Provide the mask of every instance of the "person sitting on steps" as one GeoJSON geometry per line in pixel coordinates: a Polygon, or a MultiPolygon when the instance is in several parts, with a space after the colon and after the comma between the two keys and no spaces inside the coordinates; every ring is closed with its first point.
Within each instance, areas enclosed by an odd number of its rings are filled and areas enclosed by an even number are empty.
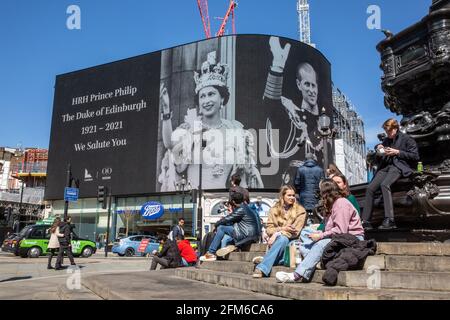
{"type": "Polygon", "coordinates": [[[269,277],[272,267],[279,264],[283,259],[286,247],[290,241],[297,238],[305,224],[306,216],[306,212],[304,208],[296,202],[295,189],[293,186],[283,186],[280,190],[278,202],[270,209],[266,232],[270,238],[268,242],[270,248],[264,257],[255,257],[252,262],[257,263],[253,276],[255,278],[269,277]]]}
{"type": "Polygon", "coordinates": [[[261,225],[258,213],[244,202],[244,197],[242,193],[238,192],[232,192],[230,198],[230,203],[234,211],[217,222],[215,226],[217,230],[206,255],[200,257],[200,261],[215,261],[219,255],[219,257],[223,257],[234,251],[240,246],[247,244],[249,241],[258,242],[261,232],[261,225]],[[234,244],[220,249],[221,241],[226,234],[233,238],[234,244]]]}
{"type": "Polygon", "coordinates": [[[195,251],[188,240],[184,239],[184,236],[180,235],[176,238],[177,245],[181,256],[182,264],[182,266],[186,267],[191,266],[195,266],[197,262],[198,258],[196,253],[195,251]]]}
{"type": "Polygon", "coordinates": [[[385,218],[382,224],[377,228],[383,230],[397,229],[394,219],[394,212],[391,187],[396,181],[402,177],[409,177],[413,172],[413,168],[419,160],[418,146],[414,139],[408,135],[399,131],[400,127],[398,121],[394,119],[388,119],[382,126],[385,131],[387,136],[384,138],[382,143],[376,146],[377,154],[381,159],[380,164],[374,178],[367,187],[362,217],[363,217],[363,226],[365,230],[371,230],[373,228],[370,222],[372,216],[374,197],[375,192],[380,188],[383,196],[385,218]]]}
{"type": "Polygon", "coordinates": [[[297,282],[310,281],[318,263],[321,259],[324,250],[331,241],[332,236],[338,234],[351,234],[355,236],[360,240],[364,240],[364,232],[359,215],[353,205],[346,199],[344,194],[337,184],[332,179],[325,179],[320,186],[320,193],[327,213],[325,217],[325,232],[322,231],[309,234],[309,237],[315,242],[308,252],[301,252],[304,258],[293,273],[281,272],[276,272],[276,279],[280,282],[297,282]]]}
{"type": "Polygon", "coordinates": [[[165,235],[159,236],[159,241],[162,246],[162,248],[159,253],[155,250],[152,254],[152,261],[151,265],[150,270],[156,270],[158,264],[161,265],[161,269],[172,268],[177,268],[183,266],[182,259],[176,240],[171,240],[165,235]]]}

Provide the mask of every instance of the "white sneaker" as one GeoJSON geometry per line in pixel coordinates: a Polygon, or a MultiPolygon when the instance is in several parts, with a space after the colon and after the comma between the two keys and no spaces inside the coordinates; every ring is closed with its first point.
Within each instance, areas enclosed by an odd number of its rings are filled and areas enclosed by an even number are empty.
{"type": "Polygon", "coordinates": [[[223,257],[232,252],[236,250],[237,248],[237,247],[233,245],[229,245],[225,247],[218,250],[217,249],[216,255],[219,257],[223,257]]]}
{"type": "Polygon", "coordinates": [[[289,273],[280,271],[276,273],[276,278],[279,282],[284,283],[293,283],[297,282],[295,280],[294,273],[289,273]]]}
{"type": "Polygon", "coordinates": [[[214,254],[206,253],[206,254],[200,257],[199,260],[203,262],[206,261],[216,261],[217,259],[215,255],[214,254]]]}
{"type": "Polygon", "coordinates": [[[263,261],[264,257],[260,256],[257,256],[253,258],[252,261],[254,264],[259,264],[263,261]]]}

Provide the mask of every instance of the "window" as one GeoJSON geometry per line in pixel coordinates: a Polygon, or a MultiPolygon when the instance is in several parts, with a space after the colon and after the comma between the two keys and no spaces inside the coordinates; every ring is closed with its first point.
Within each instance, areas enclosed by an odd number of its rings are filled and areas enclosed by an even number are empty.
{"type": "Polygon", "coordinates": [[[29,237],[31,239],[41,239],[45,238],[45,229],[43,228],[37,228],[33,230],[32,231],[29,237]]]}
{"type": "Polygon", "coordinates": [[[130,238],[131,241],[138,241],[138,242],[142,241],[143,236],[138,236],[130,238]]]}
{"type": "Polygon", "coordinates": [[[20,231],[19,236],[20,237],[22,238],[25,237],[28,232],[29,230],[30,232],[31,226],[28,226],[26,227],[20,231]]]}
{"type": "Polygon", "coordinates": [[[270,210],[270,206],[266,203],[261,201],[251,202],[250,206],[254,206],[253,207],[258,213],[260,217],[263,217],[268,216],[270,210]]]}

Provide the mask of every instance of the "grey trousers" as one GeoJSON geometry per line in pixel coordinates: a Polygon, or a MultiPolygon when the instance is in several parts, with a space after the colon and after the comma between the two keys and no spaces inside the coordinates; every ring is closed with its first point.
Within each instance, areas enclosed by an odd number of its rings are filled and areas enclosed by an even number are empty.
{"type": "Polygon", "coordinates": [[[159,263],[162,267],[163,268],[169,268],[169,261],[167,259],[158,257],[159,256],[153,256],[152,259],[152,263],[150,269],[151,270],[156,270],[157,264],[159,263]]]}
{"type": "Polygon", "coordinates": [[[49,248],[48,251],[48,267],[51,267],[51,263],[53,256],[57,254],[59,250],[59,248],[49,248]]]}
{"type": "Polygon", "coordinates": [[[71,263],[71,265],[75,265],[75,263],[71,248],[70,246],[66,245],[62,245],[60,244],[59,254],[58,255],[55,267],[57,267],[55,268],[61,267],[63,258],[64,252],[66,252],[69,259],[71,263]]]}
{"type": "Polygon", "coordinates": [[[394,220],[393,202],[392,197],[391,189],[391,185],[395,183],[401,176],[401,172],[398,168],[393,165],[390,165],[378,171],[372,181],[368,186],[366,193],[364,204],[363,212],[362,216],[364,221],[370,221],[372,214],[373,210],[374,194],[377,190],[381,188],[384,204],[384,208],[385,218],[389,218],[394,220]]]}

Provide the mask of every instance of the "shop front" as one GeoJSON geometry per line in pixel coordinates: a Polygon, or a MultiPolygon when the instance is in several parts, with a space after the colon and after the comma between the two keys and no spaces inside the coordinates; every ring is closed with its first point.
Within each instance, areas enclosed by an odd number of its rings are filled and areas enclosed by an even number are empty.
{"type": "Polygon", "coordinates": [[[183,202],[182,196],[178,195],[160,195],[162,196],[139,197],[118,198],[116,210],[117,216],[117,221],[116,228],[117,236],[121,236],[139,234],[146,234],[156,236],[160,234],[168,234],[173,226],[178,224],[178,219],[183,217],[185,221],[184,229],[185,231],[185,236],[192,236],[195,232],[195,212],[194,204],[188,200],[183,202]],[[162,205],[164,212],[160,218],[154,219],[147,219],[141,214],[143,213],[142,206],[149,202],[155,202],[162,205]]]}
{"type": "MultiPolygon", "coordinates": [[[[185,235],[188,236],[195,234],[195,216],[194,204],[190,202],[190,197],[185,197],[185,204],[181,195],[162,195],[158,196],[136,197],[128,197],[118,198],[112,201],[110,222],[111,230],[111,236],[109,240],[111,241],[119,237],[126,237],[127,235],[146,234],[151,235],[168,234],[172,226],[176,225],[182,216],[185,220],[185,235]],[[154,220],[150,219],[145,219],[141,214],[142,205],[151,201],[162,204],[164,211],[163,215],[159,218],[154,220]]],[[[107,232],[108,214],[108,210],[101,207],[98,203],[96,198],[89,198],[85,199],[78,199],[78,201],[69,203],[68,215],[72,216],[72,222],[75,226],[75,232],[81,237],[95,241],[101,245],[105,242],[105,236],[107,232]]],[[[52,206],[48,213],[49,216],[60,217],[64,217],[64,201],[58,200],[52,202],[52,206]]]]}

